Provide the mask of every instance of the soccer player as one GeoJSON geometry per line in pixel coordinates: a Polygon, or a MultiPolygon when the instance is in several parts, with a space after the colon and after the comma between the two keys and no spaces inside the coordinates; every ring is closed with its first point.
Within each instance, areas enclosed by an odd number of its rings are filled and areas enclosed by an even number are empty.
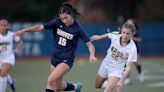
{"type": "Polygon", "coordinates": [[[47,85],[45,92],[51,92],[66,91],[75,90],[75,92],[80,92],[82,85],[81,83],[74,84],[67,82],[63,80],[64,75],[66,75],[71,69],[73,65],[75,56],[75,50],[76,50],[79,39],[82,39],[86,44],[88,48],[90,53],[89,58],[90,62],[96,62],[97,59],[96,58],[94,54],[95,54],[95,49],[90,40],[90,39],[83,30],[80,26],[81,25],[77,22],[76,17],[77,19],[80,15],[74,7],[70,4],[66,2],[64,2],[60,8],[59,11],[59,17],[58,17],[47,23],[40,25],[36,25],[22,30],[15,33],[15,35],[21,35],[26,32],[31,32],[40,31],[44,29],[51,29],[54,36],[54,41],[53,52],[51,60],[51,73],[48,78],[47,85]]]}
{"type": "Polygon", "coordinates": [[[105,92],[111,92],[115,89],[118,92],[120,92],[125,80],[127,76],[131,70],[133,63],[137,61],[137,51],[136,46],[133,40],[132,39],[133,35],[135,34],[136,30],[135,26],[132,24],[125,23],[124,25],[123,23],[121,30],[121,34],[115,33],[108,33],[101,35],[93,35],[91,38],[93,41],[103,39],[109,37],[107,38],[111,39],[111,44],[107,52],[107,54],[102,63],[98,71],[96,78],[95,87],[98,88],[105,88],[104,91],[105,92]],[[125,64],[127,64],[126,68],[124,69],[125,64]],[[108,81],[105,81],[106,80],[108,81]]]}
{"type": "Polygon", "coordinates": [[[14,78],[10,75],[8,73],[7,78],[7,82],[10,86],[12,92],[15,92],[16,91],[15,82],[14,78]]]}
{"type": "MultiPolygon", "coordinates": [[[[136,28],[136,33],[134,34],[133,39],[137,47],[138,56],[137,61],[138,62],[134,62],[134,64],[138,73],[138,78],[142,83],[144,80],[144,76],[141,64],[139,62],[140,58],[138,57],[140,57],[139,52],[139,45],[138,47],[139,44],[142,40],[139,34],[139,29],[138,25],[134,19],[128,19],[127,22],[128,23],[134,24],[136,28]]],[[[125,81],[125,84],[128,85],[132,83],[130,79],[130,73],[125,81]]]]}
{"type": "Polygon", "coordinates": [[[21,37],[15,36],[14,37],[14,33],[10,31],[9,32],[7,28],[8,24],[8,20],[4,17],[0,17],[0,92],[5,92],[7,83],[7,76],[9,72],[9,71],[11,68],[15,63],[15,58],[14,53],[17,53],[20,49],[22,46],[22,42],[20,38],[21,37]],[[13,48],[13,44],[15,40],[16,44],[16,48],[14,50],[13,48]]]}

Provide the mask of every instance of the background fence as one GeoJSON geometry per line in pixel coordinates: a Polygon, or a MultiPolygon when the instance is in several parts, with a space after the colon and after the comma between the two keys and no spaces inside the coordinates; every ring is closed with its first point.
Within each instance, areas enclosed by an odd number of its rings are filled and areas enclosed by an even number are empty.
{"type": "MultiPolygon", "coordinates": [[[[141,55],[164,55],[164,23],[142,23],[140,29],[140,34],[142,38],[142,41],[140,45],[139,46],[141,55]]],[[[53,40],[51,32],[51,30],[44,30],[46,31],[30,33],[25,33],[22,37],[24,44],[22,49],[18,54],[18,56],[47,56],[51,54],[52,52],[52,48],[53,40]]],[[[107,29],[109,29],[112,31],[117,29],[117,26],[113,25],[103,24],[83,24],[82,26],[89,36],[91,36],[95,34],[103,34],[107,32],[107,29]]],[[[110,40],[106,39],[94,43],[96,49],[96,53],[99,54],[106,54],[106,50],[107,50],[110,44],[110,40]]],[[[15,31],[16,31],[33,25],[37,23],[11,23],[9,29],[15,31]]],[[[77,51],[77,55],[87,55],[88,53],[88,51],[84,42],[80,41],[78,47],[77,51]]]]}

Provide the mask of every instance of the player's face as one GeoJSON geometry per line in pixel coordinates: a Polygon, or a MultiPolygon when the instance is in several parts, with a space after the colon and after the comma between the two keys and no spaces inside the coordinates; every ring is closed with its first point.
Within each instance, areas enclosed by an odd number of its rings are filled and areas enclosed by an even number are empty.
{"type": "Polygon", "coordinates": [[[2,32],[7,30],[8,21],[6,20],[2,20],[4,19],[0,20],[0,30],[1,34],[2,32]]]}
{"type": "Polygon", "coordinates": [[[59,14],[59,16],[61,20],[66,26],[70,26],[73,22],[73,19],[71,15],[66,13],[61,13],[63,14],[59,14]]]}
{"type": "Polygon", "coordinates": [[[133,36],[132,31],[131,29],[126,28],[122,28],[121,34],[122,38],[122,41],[128,42],[131,38],[133,36]]]}

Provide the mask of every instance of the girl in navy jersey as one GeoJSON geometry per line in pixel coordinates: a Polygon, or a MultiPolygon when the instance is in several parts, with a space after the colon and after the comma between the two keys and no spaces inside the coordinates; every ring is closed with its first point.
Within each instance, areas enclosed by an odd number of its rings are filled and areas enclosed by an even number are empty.
{"type": "Polygon", "coordinates": [[[95,54],[95,49],[90,40],[90,39],[83,30],[77,22],[76,20],[80,15],[75,8],[71,7],[73,6],[67,3],[63,3],[59,10],[59,17],[56,18],[49,22],[42,25],[36,25],[29,28],[24,29],[15,33],[15,35],[21,35],[26,32],[29,32],[40,31],[44,29],[52,29],[54,37],[54,45],[53,47],[54,49],[51,60],[51,73],[48,78],[46,91],[44,92],[51,92],[66,91],[75,90],[75,92],[80,92],[82,86],[81,83],[78,83],[74,84],[63,81],[63,79],[64,75],[68,73],[70,70],[73,64],[75,56],[75,50],[76,50],[79,39],[82,39],[86,44],[89,50],[90,54],[89,58],[90,62],[96,62],[97,59],[96,58],[94,54],[95,54]]]}

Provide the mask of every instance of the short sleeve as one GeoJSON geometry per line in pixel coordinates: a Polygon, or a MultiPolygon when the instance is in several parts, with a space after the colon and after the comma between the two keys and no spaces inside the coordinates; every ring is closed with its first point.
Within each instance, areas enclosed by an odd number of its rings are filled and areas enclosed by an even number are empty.
{"type": "Polygon", "coordinates": [[[86,43],[86,42],[90,41],[90,40],[87,34],[85,34],[87,33],[83,31],[85,30],[80,29],[79,31],[79,35],[82,40],[86,43]]]}
{"type": "Polygon", "coordinates": [[[46,29],[52,29],[52,28],[57,26],[58,23],[59,25],[60,19],[58,18],[56,18],[51,21],[43,24],[45,30],[46,29]]]}
{"type": "Polygon", "coordinates": [[[137,62],[137,50],[135,44],[129,51],[129,56],[127,61],[130,62],[137,62]]]}
{"type": "Polygon", "coordinates": [[[112,33],[108,33],[108,38],[111,39],[113,38],[113,34],[112,33]]]}

